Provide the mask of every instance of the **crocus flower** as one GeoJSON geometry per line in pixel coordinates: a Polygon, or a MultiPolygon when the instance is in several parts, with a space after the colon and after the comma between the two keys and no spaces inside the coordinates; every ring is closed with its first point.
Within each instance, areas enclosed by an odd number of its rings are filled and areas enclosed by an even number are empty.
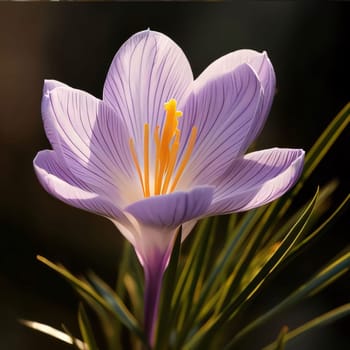
{"type": "Polygon", "coordinates": [[[195,81],[188,61],[180,48],[164,34],[148,30],[137,33],[127,40],[114,57],[105,81],[102,101],[83,91],[74,89],[57,81],[45,81],[42,103],[42,113],[46,134],[54,150],[40,151],[34,161],[35,171],[43,187],[54,196],[70,205],[107,217],[132,244],[145,271],[145,328],[151,345],[153,340],[162,277],[171,253],[176,232],[182,227],[182,240],[186,237],[199,219],[208,216],[245,211],[266,204],[279,197],[292,187],[301,173],[304,150],[274,148],[246,154],[246,150],[262,129],[271,105],[275,89],[275,75],[267,54],[249,50],[240,50],[226,55],[215,61],[195,81]]]}

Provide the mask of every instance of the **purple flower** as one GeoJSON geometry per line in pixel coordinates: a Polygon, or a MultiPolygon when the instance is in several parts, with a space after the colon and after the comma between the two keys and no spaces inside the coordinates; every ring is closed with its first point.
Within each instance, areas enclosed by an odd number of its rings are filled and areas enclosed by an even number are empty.
{"type": "Polygon", "coordinates": [[[102,101],[83,91],[77,90],[57,81],[45,81],[42,103],[42,112],[45,130],[53,149],[39,152],[34,161],[35,170],[43,187],[54,196],[71,205],[109,218],[132,244],[145,271],[145,325],[151,344],[153,335],[162,276],[169,260],[175,235],[181,225],[184,240],[199,219],[207,216],[244,211],[266,204],[279,197],[292,187],[302,171],[304,151],[299,149],[269,149],[243,155],[261,130],[270,109],[275,89],[275,75],[267,54],[248,50],[240,50],[224,56],[212,63],[195,81],[190,66],[183,52],[171,39],[160,33],[147,30],[133,35],[115,55],[106,78],[102,101]]]}

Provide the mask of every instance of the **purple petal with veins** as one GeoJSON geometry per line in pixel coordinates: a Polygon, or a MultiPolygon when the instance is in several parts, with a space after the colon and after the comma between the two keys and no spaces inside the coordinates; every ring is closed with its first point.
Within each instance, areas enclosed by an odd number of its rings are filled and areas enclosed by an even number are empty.
{"type": "Polygon", "coordinates": [[[191,159],[191,167],[187,168],[178,187],[185,187],[191,184],[203,184],[208,183],[208,179],[219,177],[236,157],[240,154],[241,149],[247,135],[251,129],[262,102],[262,91],[260,82],[254,70],[248,64],[242,64],[233,71],[211,80],[199,89],[196,88],[184,107],[184,115],[192,116],[192,118],[182,118],[180,128],[188,135],[193,124],[198,128],[196,146],[191,159]]]}
{"type": "Polygon", "coordinates": [[[116,218],[121,221],[125,220],[123,212],[106,198],[96,193],[85,183],[83,179],[76,178],[59,160],[57,153],[53,151],[46,150],[38,153],[34,160],[34,168],[40,182],[47,191],[57,198],[68,204],[77,208],[85,210],[104,216],[111,218],[116,218]]]}
{"type": "Polygon", "coordinates": [[[158,125],[162,124],[163,104],[174,97],[180,105],[186,98],[188,89],[193,80],[191,68],[187,59],[180,47],[176,45],[173,41],[162,33],[146,30],[133,35],[119,50],[115,56],[108,72],[104,87],[103,98],[123,119],[133,139],[142,139],[144,123],[149,123],[152,131],[158,125]]]}
{"type": "Polygon", "coordinates": [[[155,196],[136,202],[125,208],[125,210],[133,215],[136,219],[138,221],[146,225],[155,227],[164,227],[175,228],[186,222],[204,215],[209,207],[211,203],[213,195],[213,187],[198,187],[189,192],[177,192],[162,196],[155,196]]]}
{"type": "Polygon", "coordinates": [[[258,207],[268,203],[281,196],[293,186],[299,177],[301,172],[304,159],[304,151],[296,149],[281,149],[276,148],[250,153],[243,157],[233,161],[230,167],[221,178],[215,180],[216,188],[210,210],[210,215],[244,211],[258,207]]]}

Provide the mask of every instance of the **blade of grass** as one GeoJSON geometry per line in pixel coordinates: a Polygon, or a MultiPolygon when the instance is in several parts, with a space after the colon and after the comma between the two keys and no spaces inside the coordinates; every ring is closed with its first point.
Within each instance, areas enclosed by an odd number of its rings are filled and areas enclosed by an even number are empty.
{"type": "Polygon", "coordinates": [[[230,298],[231,293],[233,289],[240,285],[243,277],[257,253],[257,250],[260,244],[261,237],[253,232],[246,241],[241,250],[241,252],[238,256],[237,261],[234,267],[232,272],[226,277],[226,281],[224,283],[224,287],[221,291],[221,295],[216,305],[215,315],[220,313],[223,305],[227,304],[227,299],[230,298]]]}
{"type": "Polygon", "coordinates": [[[121,324],[120,319],[115,317],[112,313],[104,308],[87,294],[80,290],[79,289],[78,293],[85,301],[90,306],[92,310],[94,310],[101,324],[101,327],[105,337],[107,350],[113,350],[122,348],[120,333],[115,333],[116,326],[121,324]]]}
{"type": "Polygon", "coordinates": [[[309,235],[298,244],[293,250],[293,251],[297,252],[299,251],[323,231],[332,223],[333,223],[335,218],[338,217],[348,209],[350,201],[350,195],[349,193],[346,197],[331,215],[316,229],[309,235]]]}
{"type": "Polygon", "coordinates": [[[108,305],[109,309],[113,311],[117,315],[120,320],[132,333],[136,335],[147,345],[147,342],[143,332],[139,326],[137,321],[134,317],[129,311],[123,302],[115,292],[103,281],[97,276],[93,273],[90,272],[88,276],[90,281],[103,300],[106,305],[108,305]]]}
{"type": "Polygon", "coordinates": [[[182,327],[177,337],[175,348],[180,348],[193,325],[195,320],[204,308],[208,307],[208,302],[207,297],[213,289],[215,291],[216,285],[221,281],[218,277],[227,267],[231,261],[232,256],[234,256],[234,252],[248,230],[250,230],[259,219],[260,217],[258,210],[252,210],[245,215],[237,229],[233,232],[231,240],[225,247],[223,251],[219,256],[207,278],[202,288],[199,298],[195,304],[191,305],[190,313],[186,317],[185,322],[181,325],[182,327]]]}
{"type": "Polygon", "coordinates": [[[276,348],[275,346],[274,350],[283,350],[285,349],[286,339],[286,335],[288,332],[288,328],[287,326],[283,326],[281,330],[277,340],[276,343],[276,348]]]}
{"type": "MultiPolygon", "coordinates": [[[[342,318],[350,315],[350,303],[344,305],[322,315],[316,318],[293,330],[289,332],[285,335],[285,341],[288,342],[300,336],[302,336],[309,332],[334,322],[342,318]]],[[[273,350],[277,348],[275,342],[263,348],[263,350],[273,350]]]]}
{"type": "MultiPolygon", "coordinates": [[[[221,281],[217,277],[216,281],[220,281],[220,286],[219,290],[210,301],[205,304],[200,313],[198,319],[203,318],[203,315],[208,314],[208,311],[212,312],[212,305],[215,305],[214,314],[217,315],[220,311],[227,295],[227,286],[231,285],[242,262],[245,258],[256,241],[257,237],[254,233],[254,226],[258,223],[266,208],[265,206],[254,211],[251,211],[245,214],[236,230],[232,236],[231,240],[228,240],[226,244],[229,253],[232,258],[225,263],[228,265],[229,275],[222,273],[223,278],[221,281]]],[[[218,283],[212,283],[213,286],[218,283]]],[[[231,224],[231,218],[229,224],[231,224]]]]}
{"type": "Polygon", "coordinates": [[[206,230],[208,230],[212,219],[208,218],[202,220],[194,235],[195,237],[194,241],[191,245],[191,248],[184,265],[179,276],[179,278],[174,294],[173,300],[172,302],[173,306],[180,304],[180,301],[183,294],[183,290],[185,285],[189,278],[189,276],[192,270],[193,263],[196,258],[198,251],[202,249],[201,247],[204,243],[202,238],[205,234],[206,230]]]}
{"type": "Polygon", "coordinates": [[[143,315],[143,289],[140,289],[140,284],[131,274],[127,273],[124,276],[124,282],[128,295],[130,299],[131,308],[133,311],[133,313],[137,320],[141,323],[141,322],[143,315]]]}
{"type": "Polygon", "coordinates": [[[78,322],[82,337],[86,345],[87,349],[88,350],[98,350],[97,344],[93,333],[92,328],[85,309],[82,303],[79,305],[78,316],[78,322]]]}
{"type": "Polygon", "coordinates": [[[29,320],[25,320],[21,319],[18,321],[23,324],[25,326],[33,329],[57,339],[68,344],[72,345],[77,348],[75,349],[82,350],[86,350],[85,345],[81,340],[77,339],[66,332],[64,332],[48,325],[41,323],[29,320]]]}
{"type": "MultiPolygon", "coordinates": [[[[247,286],[245,289],[227,301],[227,305],[223,311],[217,316],[209,318],[199,330],[191,338],[186,345],[186,349],[190,349],[198,347],[200,344],[205,343],[205,340],[211,337],[214,332],[223,325],[226,320],[230,318],[233,313],[243,304],[246,299],[251,297],[262,284],[267,277],[273,272],[290,250],[305,226],[312,212],[318,195],[318,189],[315,195],[306,209],[303,214],[295,224],[275,252],[267,262],[247,286]]],[[[227,293],[227,295],[233,295],[234,289],[238,286],[234,284],[233,288],[228,287],[232,293],[227,293]]]]}
{"type": "Polygon", "coordinates": [[[125,292],[124,276],[127,272],[128,274],[130,262],[132,258],[132,251],[133,249],[130,243],[126,240],[125,239],[122,252],[122,257],[118,267],[118,276],[115,289],[117,294],[122,298],[125,292]]]}
{"type": "MultiPolygon", "coordinates": [[[[37,259],[58,273],[68,281],[72,286],[75,290],[84,292],[90,296],[94,300],[102,306],[107,310],[111,311],[125,326],[142,340],[146,345],[146,341],[144,335],[139,326],[137,321],[127,308],[123,302],[117,297],[110,297],[107,299],[104,298],[109,296],[107,295],[102,295],[96,292],[89,284],[73,275],[66,269],[62,266],[57,265],[42,256],[38,256],[37,259]]],[[[116,294],[112,291],[114,295],[116,294]]]]}
{"type": "Polygon", "coordinates": [[[206,274],[208,265],[211,260],[210,255],[212,251],[212,245],[214,237],[218,222],[218,218],[217,217],[210,221],[210,229],[203,234],[201,238],[201,244],[200,244],[193,260],[189,275],[187,280],[182,291],[182,296],[181,300],[182,308],[181,308],[177,326],[178,330],[181,329],[185,319],[187,319],[189,313],[192,308],[195,301],[197,297],[198,290],[200,290],[204,277],[206,274]]]}
{"type": "MultiPolygon", "coordinates": [[[[283,265],[287,265],[300,254],[324,231],[332,225],[337,217],[340,217],[343,212],[345,212],[349,205],[350,195],[348,195],[343,201],[329,217],[317,228],[305,237],[304,233],[300,236],[302,239],[300,242],[299,238],[296,243],[292,248],[288,255],[286,257],[283,265]]],[[[277,266],[277,272],[283,268],[283,266],[277,266]]]]}
{"type": "MultiPolygon", "coordinates": [[[[337,181],[333,180],[326,185],[321,188],[319,194],[314,210],[313,214],[310,219],[309,224],[311,228],[317,221],[325,212],[328,208],[328,204],[327,204],[330,200],[331,195],[333,194],[336,189],[338,185],[337,181]]],[[[273,232],[268,240],[272,243],[279,241],[283,238],[293,224],[305,209],[308,204],[303,204],[300,209],[296,210],[294,214],[282,225],[282,227],[273,232]]],[[[300,238],[302,239],[305,235],[300,238]]]]}
{"type": "Polygon", "coordinates": [[[328,281],[336,276],[339,277],[349,270],[350,266],[350,253],[346,253],[324,268],[313,278],[304,284],[284,300],[249,324],[236,334],[232,341],[223,349],[226,350],[233,349],[241,339],[249,334],[253,330],[288,308],[294,305],[301,300],[311,295],[316,290],[322,288],[322,286],[327,285],[328,281]]]}
{"type": "MultiPolygon", "coordinates": [[[[143,315],[143,274],[142,269],[139,263],[135,253],[134,249],[130,243],[126,240],[125,240],[123,249],[123,253],[119,269],[118,270],[118,278],[116,284],[116,293],[120,299],[125,300],[126,293],[130,299],[130,310],[136,318],[141,322],[143,315]]],[[[115,331],[116,334],[120,333],[121,329],[121,323],[115,331]]]]}
{"type": "Polygon", "coordinates": [[[167,347],[166,345],[172,325],[173,316],[171,312],[171,302],[174,292],[176,284],[178,263],[181,250],[181,243],[182,229],[180,228],[177,234],[174,245],[173,249],[168,266],[163,279],[163,282],[159,314],[156,331],[156,341],[154,349],[163,349],[167,347]]]}
{"type": "Polygon", "coordinates": [[[62,323],[61,326],[63,330],[66,334],[70,336],[73,342],[73,347],[77,350],[79,350],[81,345],[83,346],[83,350],[87,350],[87,344],[81,341],[77,338],[73,336],[72,332],[70,332],[70,331],[65,324],[62,323]]]}
{"type": "MultiPolygon", "coordinates": [[[[304,211],[293,226],[285,236],[278,246],[270,256],[270,257],[251,281],[242,291],[243,295],[247,295],[246,289],[254,292],[256,288],[252,289],[251,283],[256,280],[256,287],[259,287],[266,277],[274,271],[285,258],[299,238],[312,214],[314,208],[318,198],[319,190],[317,190],[314,196],[309,203],[304,211]]],[[[243,262],[240,269],[236,275],[235,281],[229,287],[227,291],[227,295],[225,299],[225,303],[229,303],[230,295],[234,295],[237,288],[238,290],[246,270],[245,266],[249,266],[249,262],[253,261],[254,254],[249,254],[248,256],[249,260],[245,260],[245,265],[243,262]]],[[[255,250],[253,253],[256,254],[255,250]]]]}
{"type": "Polygon", "coordinates": [[[234,213],[230,215],[227,227],[227,239],[230,240],[231,236],[231,234],[236,226],[238,222],[238,215],[235,213],[234,213]]]}

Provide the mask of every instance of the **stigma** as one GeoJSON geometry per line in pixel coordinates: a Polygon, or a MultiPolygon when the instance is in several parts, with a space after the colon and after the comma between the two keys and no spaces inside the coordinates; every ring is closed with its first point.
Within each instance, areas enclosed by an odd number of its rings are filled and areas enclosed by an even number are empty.
{"type": "Polygon", "coordinates": [[[164,104],[165,114],[165,118],[162,127],[158,125],[151,131],[148,123],[144,123],[143,142],[143,154],[138,156],[135,150],[135,142],[131,137],[129,144],[132,157],[141,185],[144,197],[149,197],[153,195],[163,195],[174,191],[190,159],[194,147],[197,134],[197,128],[193,126],[181,157],[179,157],[179,152],[181,137],[181,131],[178,127],[178,119],[182,116],[182,112],[177,109],[176,99],[172,99],[164,104]],[[153,132],[153,140],[151,141],[150,132],[153,132]],[[150,142],[153,142],[155,147],[150,147],[150,142]],[[143,155],[143,162],[139,162],[139,156],[142,160],[143,155]],[[154,154],[150,154],[151,149],[154,154]]]}

